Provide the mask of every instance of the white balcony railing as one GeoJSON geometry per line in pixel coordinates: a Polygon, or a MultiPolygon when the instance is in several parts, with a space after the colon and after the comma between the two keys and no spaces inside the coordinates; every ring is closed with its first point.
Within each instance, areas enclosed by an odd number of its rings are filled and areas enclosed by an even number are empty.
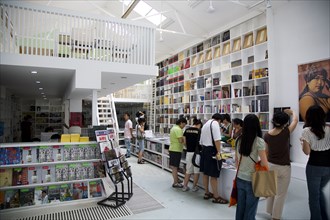
{"type": "Polygon", "coordinates": [[[0,2],[0,52],[43,56],[60,57],[64,59],[81,59],[146,65],[154,65],[155,55],[155,29],[152,27],[137,25],[119,19],[115,19],[110,20],[95,16],[82,16],[75,12],[70,12],[63,10],[27,5],[20,3],[0,2]]]}

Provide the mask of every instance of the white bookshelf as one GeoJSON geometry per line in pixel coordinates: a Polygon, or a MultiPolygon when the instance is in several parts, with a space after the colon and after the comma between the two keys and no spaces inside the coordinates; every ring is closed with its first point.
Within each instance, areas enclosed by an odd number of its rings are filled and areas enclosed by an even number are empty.
{"type": "Polygon", "coordinates": [[[266,21],[265,14],[260,15],[237,26],[228,29],[231,37],[223,42],[223,37],[226,31],[218,34],[159,63],[159,76],[157,80],[156,97],[156,132],[160,132],[169,133],[170,128],[174,125],[176,120],[182,116],[195,116],[206,121],[215,113],[227,113],[231,115],[231,118],[239,118],[243,119],[246,115],[251,113],[256,114],[260,118],[262,129],[266,131],[269,127],[269,96],[268,45],[265,34],[263,41],[261,36],[267,32],[266,21]],[[246,42],[249,38],[252,40],[249,47],[246,42]],[[186,65],[189,59],[190,66],[186,65]]]}

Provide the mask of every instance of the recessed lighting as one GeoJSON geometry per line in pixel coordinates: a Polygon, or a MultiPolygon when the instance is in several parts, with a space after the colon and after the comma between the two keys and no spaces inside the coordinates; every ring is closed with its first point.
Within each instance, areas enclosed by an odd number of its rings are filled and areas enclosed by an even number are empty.
{"type": "Polygon", "coordinates": [[[36,81],[37,85],[38,84],[42,83],[40,81],[36,81]]]}
{"type": "Polygon", "coordinates": [[[43,95],[43,97],[46,97],[46,95],[43,95]]]}
{"type": "Polygon", "coordinates": [[[43,90],[42,86],[41,88],[40,86],[39,90],[43,90]]]}
{"type": "Polygon", "coordinates": [[[46,100],[48,98],[45,97],[42,99],[46,100]]]}
{"type": "Polygon", "coordinates": [[[32,74],[37,74],[37,71],[31,71],[32,74]]]}
{"type": "Polygon", "coordinates": [[[128,78],[124,76],[120,77],[123,79],[127,79],[128,78]]]}
{"type": "Polygon", "coordinates": [[[41,95],[44,95],[46,93],[42,92],[41,95]]]}

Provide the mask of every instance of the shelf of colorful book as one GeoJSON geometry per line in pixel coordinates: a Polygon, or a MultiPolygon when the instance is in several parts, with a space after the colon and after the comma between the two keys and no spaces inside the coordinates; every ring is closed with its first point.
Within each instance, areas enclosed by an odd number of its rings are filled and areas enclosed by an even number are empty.
{"type": "Polygon", "coordinates": [[[93,178],[91,179],[87,179],[75,180],[65,181],[55,182],[51,182],[35,184],[24,185],[10,186],[0,187],[0,191],[3,191],[11,189],[15,189],[30,188],[34,188],[42,186],[42,187],[46,186],[57,185],[69,184],[73,183],[88,182],[102,180],[102,178],[93,178]]]}
{"type": "Polygon", "coordinates": [[[98,162],[101,160],[99,159],[92,159],[88,160],[77,160],[61,161],[51,162],[33,163],[16,164],[2,165],[1,164],[1,169],[9,168],[32,167],[36,167],[48,165],[59,165],[64,164],[62,165],[69,164],[79,163],[92,162],[98,162]]]}
{"type": "Polygon", "coordinates": [[[93,141],[91,142],[27,142],[9,143],[0,143],[0,148],[4,148],[19,147],[31,147],[48,146],[53,146],[70,145],[85,145],[92,144],[97,146],[97,142],[93,141]]]}

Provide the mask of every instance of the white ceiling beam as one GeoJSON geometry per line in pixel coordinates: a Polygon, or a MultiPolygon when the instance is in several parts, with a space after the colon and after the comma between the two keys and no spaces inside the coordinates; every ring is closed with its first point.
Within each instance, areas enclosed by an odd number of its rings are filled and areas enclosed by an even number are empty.
{"type": "Polygon", "coordinates": [[[176,10],[175,9],[175,14],[178,21],[183,32],[183,33],[187,33],[186,32],[183,25],[181,20],[176,10]]]}
{"type": "Polygon", "coordinates": [[[121,17],[122,19],[126,19],[129,15],[134,9],[136,6],[140,1],[141,0],[134,0],[129,6],[127,10],[125,12],[121,17]]]}
{"type": "Polygon", "coordinates": [[[116,17],[116,16],[107,11],[98,5],[91,1],[88,1],[89,3],[99,10],[112,17],[116,17]]]}
{"type": "Polygon", "coordinates": [[[171,10],[169,11],[164,11],[153,14],[152,15],[142,16],[136,18],[130,19],[133,21],[142,19],[150,17],[161,14],[163,14],[168,13],[173,11],[171,10]]]}
{"type": "Polygon", "coordinates": [[[202,37],[186,33],[180,32],[175,31],[166,29],[158,28],[156,28],[157,31],[169,33],[181,35],[191,37],[204,39],[204,37],[202,37]]]}
{"type": "Polygon", "coordinates": [[[250,7],[246,4],[245,4],[238,0],[229,0],[229,2],[240,5],[247,8],[250,7]]]}

